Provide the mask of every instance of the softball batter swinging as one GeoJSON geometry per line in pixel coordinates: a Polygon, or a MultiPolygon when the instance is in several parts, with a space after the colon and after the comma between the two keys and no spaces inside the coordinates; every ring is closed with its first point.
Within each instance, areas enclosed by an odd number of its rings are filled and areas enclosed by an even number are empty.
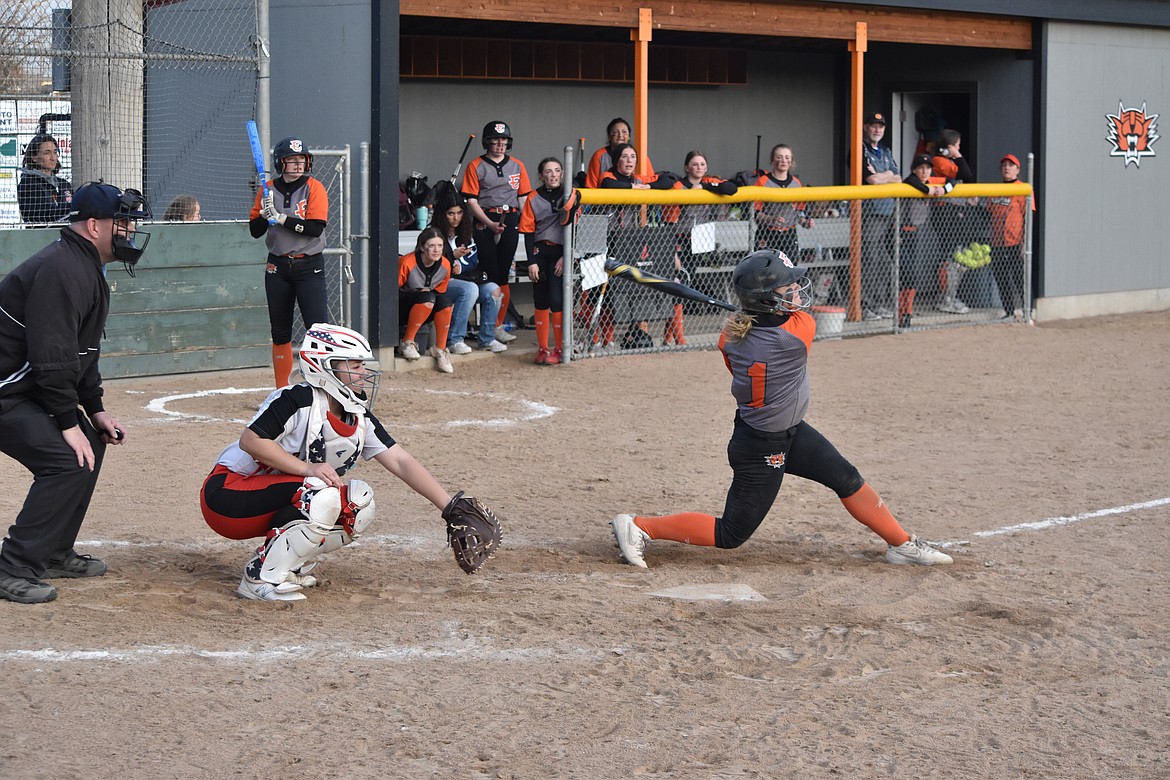
{"type": "Polygon", "coordinates": [[[619,514],[610,523],[624,560],[645,569],[644,551],[647,541],[664,539],[695,545],[734,548],[749,540],[773,505],[786,472],[821,484],[835,491],[849,513],[888,543],[885,559],[891,564],[951,564],[952,558],[904,531],[879,496],[832,444],[804,420],[809,404],[808,354],[815,332],[815,322],[808,311],[811,301],[807,268],[795,265],[783,252],[765,248],[746,257],[736,268],[731,279],[742,309],[730,318],[720,338],[719,346],[732,377],[732,393],[737,403],[733,434],[728,445],[728,459],[734,473],[722,517],[693,512],[654,517],[619,514]]]}
{"type": "Polygon", "coordinates": [[[247,562],[237,592],[245,598],[274,601],[305,599],[301,589],[319,584],[312,571],[318,556],[350,544],[374,520],[375,500],[369,484],[357,479],[342,479],[359,458],[373,459],[446,514],[453,501],[426,468],[391,437],[371,411],[379,380],[370,345],[360,333],[339,326],[317,323],[309,328],[298,355],[304,382],[272,391],[239,439],[222,452],[201,490],[201,509],[206,522],[217,534],[232,539],[265,538],[265,542],[247,562]]]}

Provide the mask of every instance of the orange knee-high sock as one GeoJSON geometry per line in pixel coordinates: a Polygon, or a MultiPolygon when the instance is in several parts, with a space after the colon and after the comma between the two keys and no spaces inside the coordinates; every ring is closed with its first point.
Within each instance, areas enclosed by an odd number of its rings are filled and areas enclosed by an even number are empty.
{"type": "Polygon", "coordinates": [[[682,304],[674,304],[673,311],[671,317],[665,322],[663,342],[668,345],[672,340],[679,345],[686,345],[683,329],[683,308],[682,304]]]}
{"type": "Polygon", "coordinates": [[[552,311],[551,314],[551,320],[553,339],[554,343],[552,347],[554,349],[561,347],[563,337],[563,312],[552,311]]]}
{"type": "Polygon", "coordinates": [[[293,366],[293,352],[291,343],[272,344],[272,358],[275,386],[281,388],[289,385],[289,379],[293,366]]]}
{"type": "Polygon", "coordinates": [[[549,319],[549,309],[535,309],[534,317],[538,348],[548,349],[549,319]]]}
{"type": "MultiPolygon", "coordinates": [[[[600,336],[603,344],[610,344],[614,341],[616,326],[615,318],[613,312],[607,308],[603,308],[599,318],[600,332],[600,336]]],[[[597,337],[594,339],[596,344],[597,337]]]]}
{"type": "Polygon", "coordinates": [[[436,312],[434,319],[435,327],[435,345],[437,349],[446,349],[447,340],[452,317],[453,310],[450,306],[440,311],[436,312]]]}
{"type": "Polygon", "coordinates": [[[504,324],[510,304],[510,284],[499,285],[503,295],[496,325],[498,327],[504,324]]]}
{"type": "Polygon", "coordinates": [[[715,516],[694,512],[685,512],[666,516],[654,517],[635,516],[634,523],[653,539],[664,539],[697,546],[715,546],[715,516]]]}
{"type": "Polygon", "coordinates": [[[865,483],[856,493],[841,500],[850,515],[872,530],[890,545],[899,546],[909,540],[910,536],[900,525],[886,506],[881,498],[872,487],[865,483]]]}
{"type": "Polygon", "coordinates": [[[433,309],[433,303],[416,303],[411,308],[403,338],[404,341],[415,341],[419,329],[426,321],[430,315],[433,309]]]}
{"type": "Polygon", "coordinates": [[[898,319],[900,320],[903,315],[913,315],[913,305],[916,294],[916,288],[911,288],[899,291],[898,300],[898,319]]]}

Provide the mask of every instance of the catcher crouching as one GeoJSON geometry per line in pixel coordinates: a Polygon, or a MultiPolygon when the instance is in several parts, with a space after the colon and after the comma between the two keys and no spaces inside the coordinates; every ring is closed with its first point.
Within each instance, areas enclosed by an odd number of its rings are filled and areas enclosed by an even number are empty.
{"type": "Polygon", "coordinates": [[[303,589],[319,584],[313,573],[318,557],[352,543],[374,521],[376,505],[370,485],[358,479],[342,479],[359,459],[373,459],[442,511],[457,564],[468,574],[477,572],[494,554],[501,538],[499,518],[478,500],[459,492],[452,498],[425,467],[391,437],[371,411],[381,376],[368,341],[354,330],[324,323],[309,327],[298,355],[303,382],[278,389],[268,396],[239,439],[222,452],[201,490],[201,509],[206,522],[218,535],[233,539],[264,538],[264,542],[246,563],[237,593],[245,598],[273,601],[304,600],[303,589]]]}

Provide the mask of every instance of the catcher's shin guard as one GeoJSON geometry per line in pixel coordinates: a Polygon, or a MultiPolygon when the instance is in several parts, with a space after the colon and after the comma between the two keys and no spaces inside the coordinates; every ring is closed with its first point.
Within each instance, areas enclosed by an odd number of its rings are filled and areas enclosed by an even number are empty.
{"type": "Polygon", "coordinates": [[[336,488],[326,486],[324,481],[314,477],[305,478],[302,489],[294,496],[293,503],[304,514],[305,520],[295,520],[274,531],[266,543],[258,579],[273,584],[280,584],[288,581],[292,573],[320,553],[322,542],[337,523],[342,511],[341,491],[336,488]]]}

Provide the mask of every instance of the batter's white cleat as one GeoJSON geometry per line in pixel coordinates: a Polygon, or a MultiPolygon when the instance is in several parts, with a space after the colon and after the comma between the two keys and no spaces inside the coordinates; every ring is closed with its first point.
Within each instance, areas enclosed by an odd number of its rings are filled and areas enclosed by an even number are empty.
{"type": "Polygon", "coordinates": [[[893,564],[915,564],[925,566],[951,564],[953,561],[952,557],[931,547],[916,536],[911,536],[910,540],[899,546],[889,546],[886,553],[886,562],[893,564]]]}
{"type": "Polygon", "coordinates": [[[237,589],[237,593],[242,597],[255,600],[274,601],[288,601],[303,600],[307,597],[300,591],[302,586],[293,582],[286,582],[276,585],[261,581],[253,581],[245,575],[242,579],[237,589]]]}
{"type": "Polygon", "coordinates": [[[643,568],[648,568],[644,558],[645,545],[652,538],[634,523],[634,515],[626,514],[618,514],[611,522],[612,531],[625,561],[632,565],[643,568]]]}

